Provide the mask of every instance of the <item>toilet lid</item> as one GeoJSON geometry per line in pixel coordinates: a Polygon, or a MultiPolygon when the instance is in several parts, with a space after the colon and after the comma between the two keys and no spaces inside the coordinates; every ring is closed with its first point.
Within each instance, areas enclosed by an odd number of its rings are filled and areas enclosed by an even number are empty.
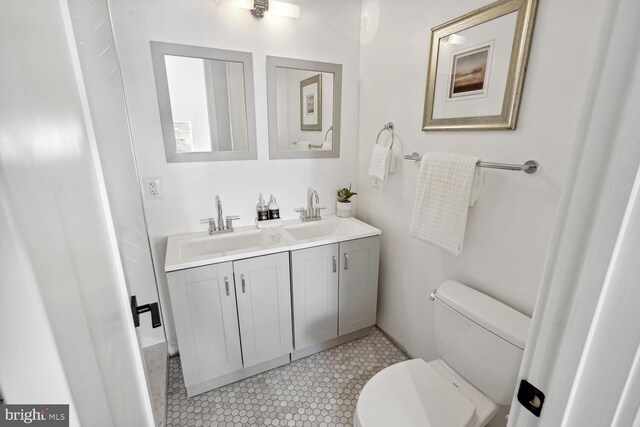
{"type": "Polygon", "coordinates": [[[468,427],[474,421],[475,409],[474,405],[459,392],[456,386],[441,376],[422,359],[415,359],[393,365],[376,374],[363,388],[359,397],[355,413],[357,425],[361,427],[401,427],[405,426],[440,427],[468,427]]]}

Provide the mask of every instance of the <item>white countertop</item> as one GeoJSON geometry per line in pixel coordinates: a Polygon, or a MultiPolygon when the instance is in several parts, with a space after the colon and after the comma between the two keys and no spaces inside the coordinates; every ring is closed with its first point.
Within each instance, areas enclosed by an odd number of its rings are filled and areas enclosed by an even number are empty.
{"type": "Polygon", "coordinates": [[[355,218],[340,218],[330,214],[319,221],[303,222],[297,220],[285,221],[282,226],[259,230],[253,226],[236,227],[235,232],[215,235],[209,235],[207,231],[203,232],[176,235],[168,237],[165,265],[165,273],[189,268],[281,252],[290,251],[373,236],[382,234],[380,230],[355,218]]]}

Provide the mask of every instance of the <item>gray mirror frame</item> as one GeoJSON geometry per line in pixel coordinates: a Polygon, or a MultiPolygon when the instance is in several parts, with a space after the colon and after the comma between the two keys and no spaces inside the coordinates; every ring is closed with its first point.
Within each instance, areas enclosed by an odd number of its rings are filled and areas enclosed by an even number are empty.
{"type": "Polygon", "coordinates": [[[267,94],[269,133],[269,159],[330,158],[340,158],[341,115],[342,73],[342,64],[336,64],[270,56],[266,56],[267,76],[267,94]],[[333,90],[334,100],[332,123],[332,150],[320,151],[278,151],[277,107],[277,77],[276,72],[277,68],[289,68],[330,73],[334,74],[333,90]]]}
{"type": "Polygon", "coordinates": [[[257,159],[257,142],[254,85],[253,62],[251,53],[169,43],[154,41],[150,41],[155,80],[167,163],[186,162],[252,160],[257,159]],[[243,63],[247,127],[248,151],[226,151],[210,152],[176,153],[176,147],[175,138],[164,55],[169,55],[243,63]]]}

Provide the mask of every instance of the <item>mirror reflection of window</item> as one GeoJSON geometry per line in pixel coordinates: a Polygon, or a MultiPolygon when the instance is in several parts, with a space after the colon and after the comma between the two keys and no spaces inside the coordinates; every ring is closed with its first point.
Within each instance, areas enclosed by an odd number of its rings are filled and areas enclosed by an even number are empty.
{"type": "Polygon", "coordinates": [[[278,67],[276,71],[278,150],[283,151],[295,150],[300,151],[332,150],[331,134],[330,130],[332,126],[334,86],[334,74],[314,71],[278,67]]]}
{"type": "Polygon", "coordinates": [[[246,110],[244,72],[243,63],[169,55],[164,55],[171,108],[173,120],[177,153],[231,151],[249,151],[246,110]]]}
{"type": "Polygon", "coordinates": [[[192,123],[188,121],[178,122],[174,121],[174,128],[176,144],[176,153],[187,153],[195,151],[193,138],[192,123]]]}

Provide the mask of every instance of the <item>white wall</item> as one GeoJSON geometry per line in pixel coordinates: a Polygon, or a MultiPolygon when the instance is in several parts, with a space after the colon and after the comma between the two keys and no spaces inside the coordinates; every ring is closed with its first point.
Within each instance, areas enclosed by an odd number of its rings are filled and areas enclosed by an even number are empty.
{"type": "Polygon", "coordinates": [[[428,294],[446,279],[454,279],[467,284],[529,315],[533,309],[572,142],[576,133],[583,102],[589,90],[588,78],[597,59],[593,50],[605,0],[540,2],[518,125],[516,131],[468,132],[422,132],[421,128],[430,40],[430,28],[485,5],[487,1],[471,0],[456,1],[434,0],[427,3],[421,0],[364,0],[362,6],[363,22],[360,69],[361,73],[358,216],[382,229],[381,266],[378,323],[415,357],[436,358],[433,342],[432,306],[428,294]],[[487,169],[481,198],[470,211],[463,253],[457,257],[411,237],[409,231],[418,165],[401,159],[402,154],[437,150],[475,154],[488,161],[514,163],[535,159],[542,165],[535,175],[487,169]],[[388,120],[396,124],[395,150],[398,156],[398,170],[381,189],[373,189],[366,176],[368,160],[378,132],[388,120]]]}
{"type": "Polygon", "coordinates": [[[259,192],[277,196],[283,218],[296,218],[293,209],[305,205],[308,186],[316,189],[328,213],[335,212],[335,190],[356,180],[355,166],[357,162],[360,1],[331,2],[309,1],[301,2],[300,20],[271,16],[261,20],[253,19],[246,10],[223,6],[212,0],[162,0],[110,0],[115,37],[119,55],[140,175],[162,177],[164,199],[144,201],[163,308],[167,335],[175,352],[176,342],[166,281],[163,269],[167,235],[205,230],[198,220],[216,215],[214,204],[215,195],[220,195],[226,215],[237,214],[242,217],[238,224],[252,224],[259,192]],[[253,52],[258,146],[258,161],[187,163],[166,164],[149,44],[150,40],[253,52]],[[343,89],[341,154],[340,159],[268,160],[268,141],[265,55],[343,64],[343,89]]]}
{"type": "Polygon", "coordinates": [[[78,414],[71,425],[153,425],[153,415],[144,377],[141,353],[132,324],[125,283],[92,126],[88,111],[88,104],[81,80],[78,54],[72,32],[67,1],[10,0],[0,2],[0,56],[11,59],[0,67],[0,206],[2,241],[2,277],[2,305],[11,304],[14,308],[7,310],[0,306],[0,322],[4,328],[0,361],[0,382],[7,402],[30,403],[32,398],[72,404],[71,412],[78,414]],[[46,369],[56,371],[42,378],[49,384],[40,385],[34,375],[46,369]],[[33,340],[43,335],[50,337],[39,346],[33,340]],[[25,336],[11,335],[25,331],[25,336]]]}

